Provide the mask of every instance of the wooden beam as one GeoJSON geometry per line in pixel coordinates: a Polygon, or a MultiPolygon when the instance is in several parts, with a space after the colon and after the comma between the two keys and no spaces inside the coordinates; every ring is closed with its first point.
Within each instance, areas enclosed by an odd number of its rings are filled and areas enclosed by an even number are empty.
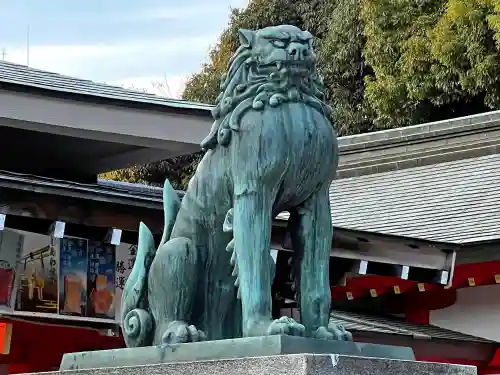
{"type": "Polygon", "coordinates": [[[159,210],[102,202],[52,195],[2,188],[0,192],[0,214],[7,215],[5,227],[9,227],[9,215],[21,217],[47,220],[52,222],[57,220],[69,223],[93,227],[108,228],[118,228],[123,230],[137,232],[141,220],[150,228],[153,233],[160,233],[163,229],[163,212],[159,210]]]}

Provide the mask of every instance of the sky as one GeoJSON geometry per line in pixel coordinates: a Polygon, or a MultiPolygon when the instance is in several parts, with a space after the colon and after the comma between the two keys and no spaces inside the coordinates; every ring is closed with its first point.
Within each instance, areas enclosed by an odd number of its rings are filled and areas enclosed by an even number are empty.
{"type": "Polygon", "coordinates": [[[231,8],[239,8],[248,5],[248,0],[65,0],[0,0],[0,59],[62,74],[125,87],[131,87],[170,97],[180,98],[187,78],[192,74],[196,73],[207,59],[209,50],[227,24],[231,8]]]}

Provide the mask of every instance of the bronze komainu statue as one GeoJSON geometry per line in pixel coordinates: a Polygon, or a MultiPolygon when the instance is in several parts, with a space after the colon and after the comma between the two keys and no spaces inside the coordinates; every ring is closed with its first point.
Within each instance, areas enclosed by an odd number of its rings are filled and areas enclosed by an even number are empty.
{"type": "Polygon", "coordinates": [[[332,239],[332,227],[328,187],[335,175],[338,162],[338,147],[335,133],[329,120],[330,109],[324,102],[322,82],[317,72],[312,35],[288,24],[254,31],[240,30],[240,46],[230,61],[227,73],[222,77],[221,90],[213,110],[214,123],[202,146],[206,152],[190,182],[182,202],[167,181],[164,188],[165,227],[162,240],[156,250],[151,232],[141,223],[137,260],[125,287],[122,303],[122,318],[125,339],[128,347],[241,337],[282,334],[331,339],[349,340],[351,335],[341,327],[329,325],[330,304],[329,261],[332,239]],[[271,287],[274,271],[270,250],[272,219],[282,211],[290,211],[289,225],[297,271],[301,324],[288,317],[273,320],[271,313],[271,287]]]}

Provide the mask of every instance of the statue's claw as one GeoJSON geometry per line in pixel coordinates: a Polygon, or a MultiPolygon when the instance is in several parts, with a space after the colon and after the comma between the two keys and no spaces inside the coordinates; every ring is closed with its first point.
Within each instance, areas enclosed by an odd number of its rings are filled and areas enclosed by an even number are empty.
{"type": "Polygon", "coordinates": [[[169,325],[163,334],[161,342],[164,344],[173,344],[193,342],[204,341],[206,340],[206,335],[204,331],[199,330],[193,325],[189,325],[183,322],[176,321],[169,324],[169,325]]]}
{"type": "Polygon", "coordinates": [[[328,327],[321,326],[310,335],[314,338],[326,340],[351,341],[353,341],[352,334],[346,330],[343,326],[333,323],[329,323],[328,327]]]}
{"type": "Polygon", "coordinates": [[[294,336],[305,336],[305,327],[301,324],[297,323],[294,319],[285,316],[273,321],[270,325],[267,330],[267,335],[278,335],[282,334],[294,336]]]}

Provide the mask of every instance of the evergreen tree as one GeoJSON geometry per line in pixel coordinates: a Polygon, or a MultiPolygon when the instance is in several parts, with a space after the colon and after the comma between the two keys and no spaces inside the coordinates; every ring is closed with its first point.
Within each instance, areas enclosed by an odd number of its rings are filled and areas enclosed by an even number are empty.
{"type": "MultiPolygon", "coordinates": [[[[281,24],[292,24],[309,31],[316,36],[316,50],[318,57],[318,68],[325,82],[327,100],[334,110],[331,119],[341,136],[397,127],[477,113],[500,107],[500,0],[251,0],[246,10],[233,10],[228,24],[200,71],[189,78],[183,97],[185,100],[213,103],[218,94],[219,81],[231,56],[238,46],[238,28],[254,29],[281,24]]],[[[112,173],[112,177],[129,181],[162,183],[166,175],[178,189],[185,187],[202,154],[198,153],[112,173]]]]}

